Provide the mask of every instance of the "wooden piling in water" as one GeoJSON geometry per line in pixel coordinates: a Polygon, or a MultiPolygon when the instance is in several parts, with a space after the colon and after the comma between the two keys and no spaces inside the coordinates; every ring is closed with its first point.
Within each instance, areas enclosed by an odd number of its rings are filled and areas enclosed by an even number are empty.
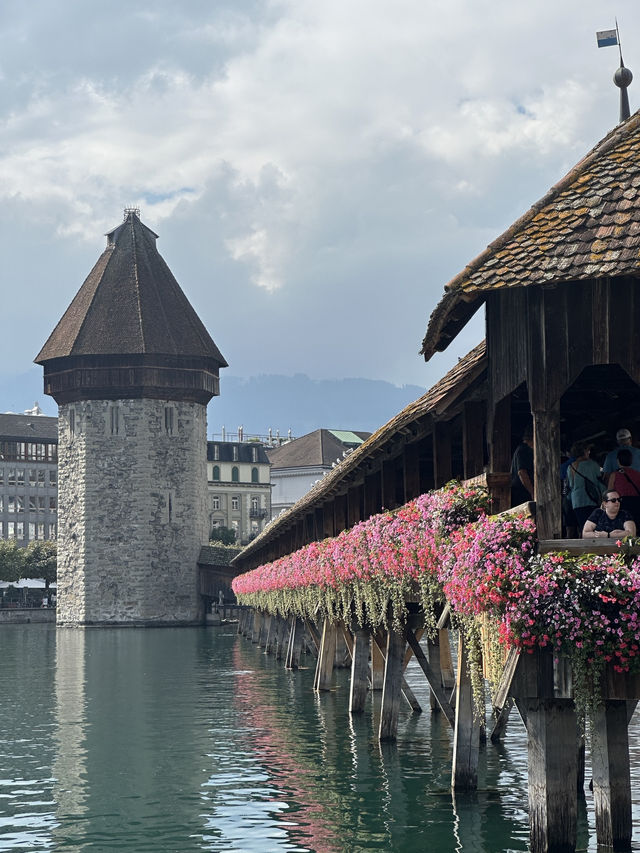
{"type": "Polygon", "coordinates": [[[274,633],[275,617],[268,613],[266,616],[267,627],[264,646],[266,654],[270,654],[273,652],[274,638],[274,633]]]}
{"type": "Polygon", "coordinates": [[[304,623],[298,616],[292,618],[288,654],[285,667],[292,670],[296,670],[299,668],[304,638],[304,623]]]}
{"type": "Polygon", "coordinates": [[[457,791],[472,790],[477,789],[477,778],[481,721],[475,708],[471,680],[468,663],[468,651],[461,631],[459,637],[454,737],[451,783],[453,789],[457,791]]]}
{"type": "Polygon", "coordinates": [[[349,707],[350,713],[360,713],[364,711],[369,684],[369,660],[371,645],[371,633],[367,628],[356,627],[353,633],[353,643],[349,707]]]}
{"type": "Polygon", "coordinates": [[[387,633],[383,691],[379,730],[379,741],[396,740],[397,736],[398,719],[402,686],[403,661],[405,649],[405,639],[404,635],[390,629],[387,633]]]}
{"type": "Polygon", "coordinates": [[[278,623],[276,639],[275,655],[277,660],[282,660],[286,655],[286,647],[288,640],[288,620],[282,617],[278,617],[278,623]]]}
{"type": "Polygon", "coordinates": [[[329,621],[329,619],[325,619],[317,662],[314,684],[315,691],[322,691],[329,690],[332,685],[332,678],[335,659],[336,641],[336,626],[329,621]]]}
{"type": "Polygon", "coordinates": [[[525,714],[528,739],[528,776],[530,843],[531,853],[574,853],[577,834],[577,754],[578,733],[575,706],[570,694],[570,680],[567,676],[568,669],[564,660],[554,662],[553,652],[549,647],[521,655],[512,683],[512,693],[525,714]]]}
{"type": "MultiPolygon", "coordinates": [[[[375,655],[383,665],[383,692],[378,736],[381,742],[396,740],[402,693],[412,705],[412,693],[402,674],[412,654],[416,657],[439,706],[455,730],[451,782],[453,790],[470,790],[476,788],[481,720],[475,714],[467,657],[468,652],[461,636],[458,654],[455,711],[444,684],[452,678],[444,670],[450,658],[448,630],[440,628],[439,642],[428,642],[426,655],[419,642],[423,622],[414,613],[402,634],[334,623],[325,619],[319,637],[315,624],[292,618],[288,620],[248,610],[240,616],[239,629],[253,642],[264,642],[267,651],[274,635],[276,652],[285,657],[287,668],[295,668],[306,636],[319,648],[313,688],[318,691],[330,690],[337,657],[337,637],[343,637],[343,656],[351,659],[349,712],[356,715],[364,710],[370,680],[376,667],[368,668],[375,655]]],[[[530,853],[575,853],[578,791],[583,780],[579,772],[581,749],[584,756],[584,740],[578,730],[568,658],[554,659],[551,649],[536,649],[533,654],[511,653],[507,659],[501,683],[493,699],[498,714],[494,734],[503,735],[507,709],[515,702],[525,723],[528,735],[530,840],[530,853]]],[[[640,679],[610,671],[605,679],[603,703],[593,719],[592,762],[598,845],[615,850],[629,850],[632,836],[630,774],[627,725],[640,693],[640,679]]]]}
{"type": "Polygon", "coordinates": [[[627,704],[625,700],[606,700],[595,710],[592,725],[592,758],[593,788],[597,839],[599,845],[611,847],[615,850],[631,850],[632,813],[627,715],[627,704]]]}
{"type": "Polygon", "coordinates": [[[372,690],[382,690],[384,683],[384,674],[385,660],[379,644],[385,641],[382,632],[377,632],[373,635],[372,640],[378,638],[379,642],[372,642],[371,655],[371,666],[370,681],[372,690]]]}

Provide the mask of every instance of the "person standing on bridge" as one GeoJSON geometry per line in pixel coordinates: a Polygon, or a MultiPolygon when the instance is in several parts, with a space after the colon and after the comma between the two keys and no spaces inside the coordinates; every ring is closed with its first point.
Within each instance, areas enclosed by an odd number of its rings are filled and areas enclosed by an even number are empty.
{"type": "Polygon", "coordinates": [[[631,468],[640,472],[640,449],[632,446],[632,435],[628,428],[620,428],[616,434],[617,447],[616,447],[608,453],[603,464],[603,472],[605,476],[605,482],[607,482],[608,476],[613,472],[617,471],[619,467],[617,455],[620,449],[628,448],[632,455],[631,468]]]}
{"type": "Polygon", "coordinates": [[[533,441],[533,430],[531,426],[527,426],[524,431],[522,441],[516,449],[512,459],[511,470],[511,506],[517,506],[523,503],[534,499],[534,464],[533,441]]]}

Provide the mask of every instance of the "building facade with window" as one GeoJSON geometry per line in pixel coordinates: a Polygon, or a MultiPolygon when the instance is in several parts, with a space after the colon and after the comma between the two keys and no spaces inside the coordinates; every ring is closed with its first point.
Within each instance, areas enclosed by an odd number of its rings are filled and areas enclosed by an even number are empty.
{"type": "Polygon", "coordinates": [[[220,441],[208,441],[207,446],[207,471],[209,502],[209,528],[224,527],[235,530],[237,543],[244,545],[260,533],[271,516],[271,499],[270,466],[264,446],[260,442],[220,441]]]}
{"type": "Polygon", "coordinates": [[[57,534],[57,459],[58,441],[57,418],[33,414],[7,414],[0,414],[0,539],[16,539],[22,547],[34,540],[55,539],[57,534]]]}
{"type": "Polygon", "coordinates": [[[368,432],[345,430],[319,429],[276,447],[268,448],[267,453],[271,465],[272,499],[272,513],[275,517],[295,503],[344,456],[360,445],[370,436],[368,432]]]}

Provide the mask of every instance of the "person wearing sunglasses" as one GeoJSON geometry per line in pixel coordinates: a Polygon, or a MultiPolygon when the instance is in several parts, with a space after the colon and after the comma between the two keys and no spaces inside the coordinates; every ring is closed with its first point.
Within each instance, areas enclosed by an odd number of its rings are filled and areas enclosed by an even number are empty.
{"type": "Polygon", "coordinates": [[[620,507],[620,494],[615,490],[609,489],[604,492],[601,507],[594,510],[584,524],[582,538],[610,538],[619,539],[629,536],[636,537],[636,526],[631,514],[620,507]]]}

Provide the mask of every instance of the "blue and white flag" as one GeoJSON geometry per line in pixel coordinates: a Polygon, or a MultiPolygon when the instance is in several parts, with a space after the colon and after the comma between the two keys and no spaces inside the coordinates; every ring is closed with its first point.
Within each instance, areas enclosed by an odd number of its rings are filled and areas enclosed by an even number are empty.
{"type": "Polygon", "coordinates": [[[612,29],[610,30],[600,31],[596,33],[598,48],[616,45],[618,44],[617,29],[612,29]]]}

